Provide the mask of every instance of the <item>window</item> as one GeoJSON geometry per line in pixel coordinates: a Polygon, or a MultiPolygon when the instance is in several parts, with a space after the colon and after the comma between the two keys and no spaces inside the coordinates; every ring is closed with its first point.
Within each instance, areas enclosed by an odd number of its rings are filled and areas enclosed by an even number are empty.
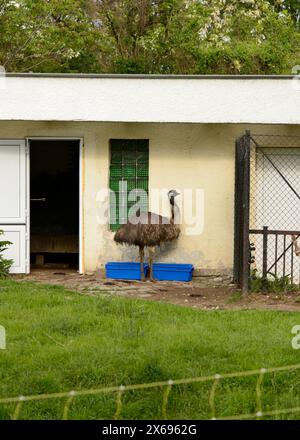
{"type": "Polygon", "coordinates": [[[112,139],[110,142],[110,151],[111,155],[110,160],[110,189],[116,195],[110,194],[110,229],[114,231],[118,230],[121,224],[126,223],[130,208],[138,202],[141,206],[141,211],[148,211],[148,192],[149,170],[149,140],[130,140],[112,139]],[[136,200],[128,200],[129,192],[134,197],[134,193],[130,191],[142,188],[147,194],[147,198],[139,195],[136,200]]]}

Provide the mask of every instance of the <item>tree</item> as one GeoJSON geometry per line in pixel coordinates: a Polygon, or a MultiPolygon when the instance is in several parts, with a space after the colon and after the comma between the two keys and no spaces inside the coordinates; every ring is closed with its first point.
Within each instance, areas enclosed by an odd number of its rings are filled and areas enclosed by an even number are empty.
{"type": "Polygon", "coordinates": [[[111,63],[107,63],[113,71],[127,73],[279,73],[288,71],[295,62],[299,45],[299,35],[287,9],[284,14],[273,6],[266,0],[121,0],[103,0],[94,3],[95,11],[102,24],[101,32],[105,32],[112,48],[110,55],[111,63]]]}
{"type": "Polygon", "coordinates": [[[300,33],[297,28],[298,0],[28,0],[0,0],[0,64],[11,71],[72,72],[157,73],[220,73],[265,74],[290,72],[293,65],[298,64],[300,33]]]}
{"type": "Polygon", "coordinates": [[[93,35],[94,28],[83,7],[85,2],[81,0],[0,0],[0,27],[1,31],[0,48],[0,62],[8,71],[39,71],[43,72],[68,71],[76,71],[81,64],[87,71],[96,68],[95,63],[96,57],[92,49],[97,53],[97,49],[93,35]]]}
{"type": "Polygon", "coordinates": [[[281,73],[285,71],[290,71],[293,58],[296,59],[299,42],[299,36],[289,14],[283,14],[274,10],[267,0],[210,0],[208,1],[201,1],[210,11],[205,25],[201,32],[203,48],[198,51],[198,68],[201,72],[238,73],[281,73]]]}
{"type": "Polygon", "coordinates": [[[297,26],[299,26],[300,18],[300,4],[299,0],[270,0],[271,5],[274,7],[277,12],[285,13],[289,13],[293,19],[297,24],[297,26]]]}

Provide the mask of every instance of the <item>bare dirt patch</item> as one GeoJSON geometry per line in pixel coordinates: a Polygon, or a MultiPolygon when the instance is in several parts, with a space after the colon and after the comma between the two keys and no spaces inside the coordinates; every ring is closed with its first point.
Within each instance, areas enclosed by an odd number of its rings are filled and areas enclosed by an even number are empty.
{"type": "Polygon", "coordinates": [[[106,295],[119,296],[170,303],[183,306],[207,310],[230,309],[264,309],[288,311],[300,311],[300,292],[295,292],[280,294],[275,294],[251,293],[247,297],[243,297],[238,289],[232,285],[228,286],[219,286],[210,287],[201,279],[195,278],[191,283],[165,282],[154,282],[124,281],[104,279],[96,275],[80,275],[74,271],[64,270],[35,270],[28,276],[17,278],[20,282],[32,281],[41,283],[62,285],[67,289],[79,292],[82,294],[96,296],[106,295]]]}

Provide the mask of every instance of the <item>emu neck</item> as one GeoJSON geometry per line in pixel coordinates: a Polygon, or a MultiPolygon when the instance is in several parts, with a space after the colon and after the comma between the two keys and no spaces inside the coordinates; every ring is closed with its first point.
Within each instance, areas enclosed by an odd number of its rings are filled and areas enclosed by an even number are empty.
{"type": "Polygon", "coordinates": [[[171,217],[170,221],[173,225],[174,223],[174,221],[178,222],[179,220],[179,215],[180,213],[179,208],[174,199],[172,200],[170,200],[171,212],[171,217]]]}

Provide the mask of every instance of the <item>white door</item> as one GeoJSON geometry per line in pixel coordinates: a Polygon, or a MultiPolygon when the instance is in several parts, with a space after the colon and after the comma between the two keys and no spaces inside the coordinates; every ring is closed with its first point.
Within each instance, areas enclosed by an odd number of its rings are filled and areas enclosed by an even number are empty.
{"type": "Polygon", "coordinates": [[[13,243],[5,253],[5,257],[13,259],[14,263],[11,269],[12,273],[29,273],[29,156],[25,140],[0,140],[0,230],[4,230],[4,235],[0,239],[8,240],[13,243]]]}

